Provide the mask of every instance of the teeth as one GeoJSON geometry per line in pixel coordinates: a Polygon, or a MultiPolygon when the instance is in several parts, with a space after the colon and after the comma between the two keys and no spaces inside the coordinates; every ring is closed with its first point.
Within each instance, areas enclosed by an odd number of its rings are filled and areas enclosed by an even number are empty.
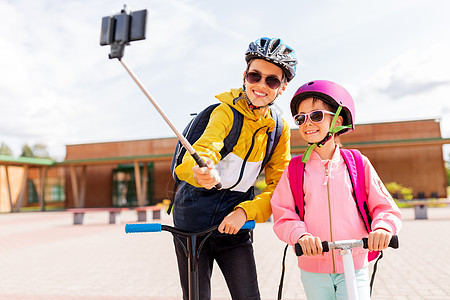
{"type": "Polygon", "coordinates": [[[264,93],[262,93],[254,91],[254,93],[258,96],[266,96],[266,94],[264,93]]]}

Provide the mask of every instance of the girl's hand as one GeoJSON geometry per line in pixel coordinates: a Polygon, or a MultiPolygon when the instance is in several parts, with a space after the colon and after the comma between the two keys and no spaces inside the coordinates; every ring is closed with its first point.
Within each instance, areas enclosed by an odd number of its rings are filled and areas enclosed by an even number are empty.
{"type": "Polygon", "coordinates": [[[307,256],[323,254],[323,250],[320,238],[319,237],[315,237],[311,235],[306,234],[301,237],[298,241],[302,249],[304,255],[308,255],[307,256]]]}
{"type": "Polygon", "coordinates": [[[370,232],[368,238],[368,249],[371,251],[378,251],[383,250],[387,248],[391,239],[392,235],[391,233],[383,229],[377,229],[377,230],[370,232]]]}
{"type": "Polygon", "coordinates": [[[203,187],[207,189],[210,189],[220,182],[220,177],[218,174],[217,170],[215,169],[213,161],[208,158],[203,158],[207,165],[207,167],[199,167],[198,165],[194,166],[192,170],[194,179],[203,187]]]}
{"type": "Polygon", "coordinates": [[[232,234],[236,234],[245,223],[247,220],[247,216],[245,210],[239,207],[226,216],[221,223],[218,228],[218,231],[221,233],[232,234]]]}

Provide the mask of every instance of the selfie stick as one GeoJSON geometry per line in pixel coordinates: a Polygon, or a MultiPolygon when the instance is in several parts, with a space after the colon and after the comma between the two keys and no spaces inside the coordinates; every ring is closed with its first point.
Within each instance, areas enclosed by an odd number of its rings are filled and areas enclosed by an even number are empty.
{"type": "MultiPolygon", "coordinates": [[[[145,39],[145,27],[147,11],[146,10],[130,13],[125,6],[118,15],[103,18],[100,45],[111,45],[111,54],[109,54],[109,59],[117,58],[125,69],[156,109],[176,135],[180,142],[194,159],[197,164],[201,167],[207,167],[207,165],[203,159],[197,154],[195,150],[186,138],[181,134],[162,110],[131,69],[127,67],[126,63],[123,61],[124,47],[131,41],[145,39]]],[[[217,189],[221,189],[222,185],[220,182],[214,186],[217,189]]]]}

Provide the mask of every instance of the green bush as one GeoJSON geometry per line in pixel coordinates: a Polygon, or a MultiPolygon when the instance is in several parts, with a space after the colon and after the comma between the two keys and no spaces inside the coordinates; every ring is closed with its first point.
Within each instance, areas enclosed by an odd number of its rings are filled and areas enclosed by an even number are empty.
{"type": "Polygon", "coordinates": [[[390,182],[384,185],[386,186],[386,187],[394,199],[399,200],[397,199],[409,200],[413,199],[413,192],[412,188],[408,188],[403,186],[402,185],[395,182],[390,182]]]}
{"type": "Polygon", "coordinates": [[[255,195],[257,195],[261,193],[266,187],[267,185],[264,179],[265,178],[260,178],[256,180],[255,185],[255,195]]]}

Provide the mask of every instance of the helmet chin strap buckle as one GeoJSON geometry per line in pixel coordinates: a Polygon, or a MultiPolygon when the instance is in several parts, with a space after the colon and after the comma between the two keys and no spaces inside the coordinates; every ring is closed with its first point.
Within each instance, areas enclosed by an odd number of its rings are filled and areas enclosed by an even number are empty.
{"type": "Polygon", "coordinates": [[[328,132],[326,136],[319,142],[317,144],[319,148],[321,147],[328,141],[333,137],[334,133],[330,132],[328,132]]]}
{"type": "Polygon", "coordinates": [[[239,99],[244,98],[247,102],[248,106],[250,110],[256,110],[271,106],[272,105],[273,105],[275,100],[277,97],[270,103],[266,105],[262,106],[256,106],[251,102],[246,93],[245,85],[244,84],[242,89],[244,94],[244,97],[241,97],[235,98],[233,102],[236,101],[236,103],[239,99]]]}
{"type": "Polygon", "coordinates": [[[252,104],[248,98],[247,99],[248,106],[250,110],[256,110],[271,106],[272,104],[273,106],[273,102],[270,103],[266,105],[262,106],[256,106],[252,104]]]}

